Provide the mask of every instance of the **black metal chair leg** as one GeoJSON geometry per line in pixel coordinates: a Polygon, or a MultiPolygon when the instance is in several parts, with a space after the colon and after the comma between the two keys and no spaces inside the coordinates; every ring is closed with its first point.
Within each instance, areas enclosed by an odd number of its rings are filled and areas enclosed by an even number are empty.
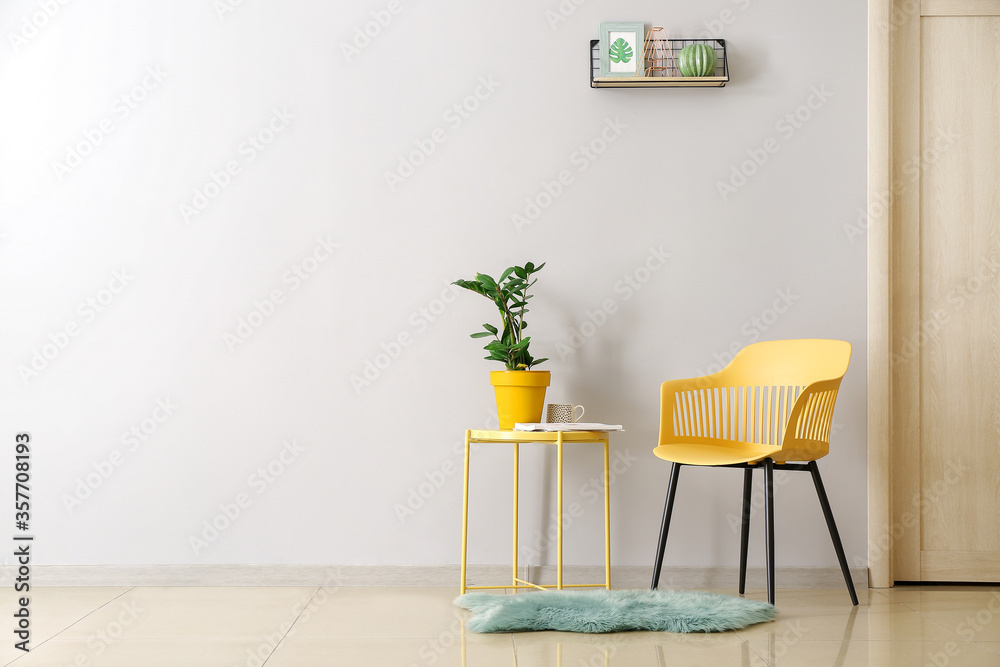
{"type": "Polygon", "coordinates": [[[766,552],[766,573],[768,601],[771,605],[775,604],[775,556],[774,523],[773,461],[769,458],[764,460],[765,510],[766,552]]]}
{"type": "Polygon", "coordinates": [[[746,468],[744,472],[744,485],[742,514],[740,565],[739,594],[745,594],[750,521],[752,485],[752,468],[746,468]]]}
{"type": "Polygon", "coordinates": [[[855,588],[851,576],[846,557],[840,537],[818,468],[816,461],[810,461],[807,465],[812,477],[834,546],[852,601],[855,606],[859,604],[855,588]]]}
{"type": "Polygon", "coordinates": [[[672,465],[670,477],[667,490],[666,498],[659,539],[655,558],[653,575],[651,586],[651,590],[656,590],[658,586],[664,555],[669,527],[681,464],[674,462],[672,465]]]}

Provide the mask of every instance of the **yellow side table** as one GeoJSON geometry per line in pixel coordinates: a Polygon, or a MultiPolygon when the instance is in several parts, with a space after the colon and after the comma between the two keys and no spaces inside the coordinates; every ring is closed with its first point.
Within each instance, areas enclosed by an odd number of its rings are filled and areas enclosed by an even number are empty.
{"type": "Polygon", "coordinates": [[[605,431],[544,431],[536,432],[505,430],[467,430],[465,435],[464,483],[461,569],[461,593],[475,589],[533,588],[542,589],[572,587],[597,587],[611,589],[610,531],[610,496],[609,433],[605,431]],[[467,586],[467,566],[470,452],[472,443],[505,443],[513,445],[514,455],[513,518],[513,576],[510,584],[487,586],[467,586]],[[604,453],[605,566],[605,582],[600,584],[575,584],[563,586],[563,471],[564,449],[565,443],[603,443],[604,453]],[[553,585],[540,585],[518,578],[518,507],[519,447],[520,443],[543,443],[556,445],[557,452],[557,583],[553,585]]]}

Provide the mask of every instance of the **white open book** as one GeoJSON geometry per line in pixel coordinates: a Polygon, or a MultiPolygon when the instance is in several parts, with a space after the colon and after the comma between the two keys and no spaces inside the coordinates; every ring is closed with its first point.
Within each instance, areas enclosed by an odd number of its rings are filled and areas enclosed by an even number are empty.
{"type": "Polygon", "coordinates": [[[575,423],[515,423],[514,430],[521,431],[624,431],[622,425],[612,425],[601,423],[591,423],[577,422],[575,423]]]}

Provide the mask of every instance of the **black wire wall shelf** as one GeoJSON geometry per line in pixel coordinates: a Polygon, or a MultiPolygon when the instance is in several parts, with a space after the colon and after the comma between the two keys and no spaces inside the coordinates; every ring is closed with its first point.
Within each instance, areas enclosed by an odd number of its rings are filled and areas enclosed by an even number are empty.
{"type": "Polygon", "coordinates": [[[600,40],[590,40],[590,84],[592,88],[655,88],[678,87],[723,87],[730,81],[726,43],[726,39],[654,39],[654,48],[659,55],[660,66],[653,68],[646,66],[643,72],[658,74],[658,76],[624,77],[600,77],[600,40]],[[698,77],[686,77],[681,75],[677,58],[680,51],[689,44],[707,44],[715,50],[718,62],[714,76],[698,77]]]}

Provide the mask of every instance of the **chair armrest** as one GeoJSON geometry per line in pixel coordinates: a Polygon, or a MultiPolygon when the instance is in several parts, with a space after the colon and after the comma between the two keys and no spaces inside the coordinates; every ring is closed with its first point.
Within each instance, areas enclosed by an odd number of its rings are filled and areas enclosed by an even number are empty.
{"type": "Polygon", "coordinates": [[[820,458],[828,453],[833,413],[842,378],[836,378],[814,382],[805,388],[795,402],[785,425],[782,440],[782,460],[797,461],[808,461],[820,458]]]}

